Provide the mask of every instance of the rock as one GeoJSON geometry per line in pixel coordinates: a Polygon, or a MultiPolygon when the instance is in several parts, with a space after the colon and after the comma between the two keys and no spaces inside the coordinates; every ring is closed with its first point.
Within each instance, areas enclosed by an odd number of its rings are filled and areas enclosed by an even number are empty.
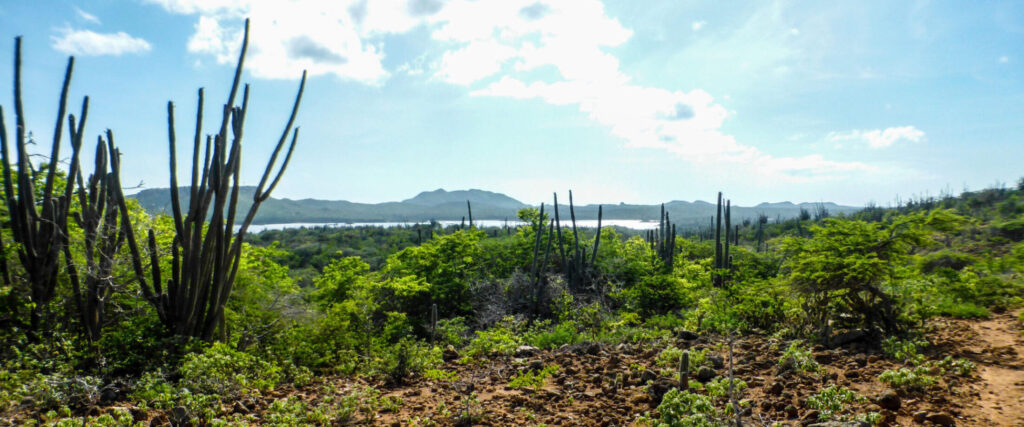
{"type": "Polygon", "coordinates": [[[240,402],[235,402],[233,406],[232,411],[234,414],[238,414],[245,415],[250,413],[250,410],[245,405],[240,402]]]}
{"type": "Polygon", "coordinates": [[[694,332],[686,330],[681,330],[677,335],[678,338],[683,340],[690,341],[695,340],[700,337],[699,336],[696,332],[694,332]]]}
{"type": "Polygon", "coordinates": [[[514,355],[517,357],[530,357],[535,355],[541,352],[539,348],[527,345],[522,345],[515,349],[514,355]]]}
{"type": "Polygon", "coordinates": [[[724,369],[724,361],[722,357],[715,355],[710,355],[706,357],[708,361],[711,362],[713,369],[724,369]]]}
{"type": "Polygon", "coordinates": [[[859,371],[853,370],[849,370],[851,371],[846,371],[844,374],[845,378],[851,379],[855,379],[860,377],[861,376],[859,371]]]}
{"type": "Polygon", "coordinates": [[[871,425],[866,422],[860,421],[831,421],[827,422],[810,424],[808,427],[871,427],[871,425]]]}
{"type": "Polygon", "coordinates": [[[867,363],[872,364],[880,360],[879,356],[875,355],[872,355],[867,357],[867,363]]]}
{"type": "Polygon", "coordinates": [[[141,422],[145,421],[148,417],[147,411],[141,409],[136,407],[130,408],[130,412],[135,422],[141,422]]]}
{"type": "Polygon", "coordinates": [[[651,370],[644,370],[640,377],[640,381],[644,384],[657,378],[657,374],[651,370]]]}
{"type": "Polygon", "coordinates": [[[450,362],[459,358],[459,354],[452,345],[448,345],[445,349],[442,354],[442,358],[444,362],[450,362]]]}
{"type": "Polygon", "coordinates": [[[880,396],[876,399],[876,403],[882,408],[894,411],[898,411],[901,406],[901,400],[897,393],[891,391],[887,391],[880,396]]]}
{"type": "Polygon", "coordinates": [[[827,364],[831,362],[833,357],[832,353],[828,351],[823,351],[819,352],[813,353],[813,357],[817,363],[822,364],[827,364]]]}
{"type": "Polygon", "coordinates": [[[661,403],[663,397],[668,391],[676,386],[675,382],[668,379],[662,378],[651,383],[647,388],[647,390],[651,397],[651,402],[652,406],[656,406],[661,403]]]}
{"type": "Polygon", "coordinates": [[[777,381],[770,386],[767,391],[768,394],[776,395],[777,396],[781,394],[784,389],[784,387],[783,383],[777,381]]]}
{"type": "Polygon", "coordinates": [[[117,388],[113,386],[108,385],[101,390],[100,397],[100,402],[105,404],[109,404],[116,401],[118,399],[119,395],[117,388]]]}
{"type": "Polygon", "coordinates": [[[864,367],[866,366],[868,362],[868,357],[863,354],[859,354],[854,357],[854,362],[860,367],[864,367]]]}
{"type": "Polygon", "coordinates": [[[934,424],[941,426],[955,426],[955,419],[951,415],[944,413],[931,413],[925,416],[926,420],[934,424]]]}
{"type": "Polygon", "coordinates": [[[787,418],[792,419],[797,417],[799,412],[795,405],[790,404],[785,406],[784,411],[786,414],[787,418]]]}
{"type": "Polygon", "coordinates": [[[630,396],[629,400],[632,404],[637,405],[641,404],[650,400],[647,394],[637,392],[630,396]]]}
{"type": "Polygon", "coordinates": [[[182,406],[178,406],[171,409],[169,418],[171,423],[175,425],[190,425],[192,420],[188,410],[182,406]]]}
{"type": "Polygon", "coordinates": [[[702,383],[708,382],[716,376],[715,370],[710,367],[706,366],[701,366],[698,370],[696,374],[696,379],[702,383]]]}
{"type": "Polygon", "coordinates": [[[531,361],[528,367],[529,371],[542,371],[545,367],[543,363],[539,360],[535,360],[531,361]]]}
{"type": "Polygon", "coordinates": [[[813,422],[818,420],[819,418],[820,412],[817,410],[812,410],[802,415],[804,416],[800,418],[804,421],[811,421],[813,422]]]}
{"type": "Polygon", "coordinates": [[[927,417],[928,413],[924,411],[918,411],[913,414],[913,418],[916,422],[920,423],[923,423],[927,417]]]}

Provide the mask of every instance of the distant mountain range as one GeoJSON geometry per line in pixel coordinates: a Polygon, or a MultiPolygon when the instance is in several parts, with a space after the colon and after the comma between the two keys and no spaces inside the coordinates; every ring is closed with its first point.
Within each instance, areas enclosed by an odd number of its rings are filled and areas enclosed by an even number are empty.
{"type": "MultiPolygon", "coordinates": [[[[467,215],[466,201],[471,202],[473,219],[514,220],[518,210],[530,206],[504,194],[475,189],[451,191],[438,190],[424,192],[403,201],[372,204],[312,199],[297,200],[269,198],[260,208],[254,220],[254,224],[303,223],[387,222],[410,222],[436,220],[458,220],[467,215]]],[[[824,207],[830,214],[849,213],[862,209],[858,207],[843,206],[832,203],[764,203],[751,207],[732,206],[733,220],[755,219],[760,213],[768,216],[770,220],[795,218],[803,208],[813,213],[818,206],[824,207]]],[[[715,204],[702,201],[670,201],[665,207],[674,223],[684,226],[706,224],[716,212],[715,204]]],[[[603,219],[658,220],[661,205],[637,205],[620,203],[604,205],[603,219]]],[[[138,200],[142,207],[152,214],[172,212],[168,188],[143,190],[129,197],[138,200]]],[[[597,218],[598,205],[575,206],[577,219],[590,220],[597,218]]],[[[254,187],[241,187],[239,209],[243,212],[247,211],[253,198],[254,187]]],[[[179,192],[183,206],[187,206],[189,191],[183,188],[179,192]]],[[[562,219],[569,220],[568,206],[559,203],[562,219]]]]}

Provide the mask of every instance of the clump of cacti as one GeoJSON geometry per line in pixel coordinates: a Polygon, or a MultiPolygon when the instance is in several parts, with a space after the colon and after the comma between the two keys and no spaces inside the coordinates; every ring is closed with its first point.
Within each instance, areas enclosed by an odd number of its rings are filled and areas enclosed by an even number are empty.
{"type": "Polygon", "coordinates": [[[715,255],[712,274],[712,282],[715,287],[724,287],[732,267],[732,257],[730,253],[731,207],[731,201],[725,200],[724,212],[723,211],[723,202],[722,193],[719,191],[717,205],[717,219],[715,227],[715,255]],[[723,213],[724,213],[724,222],[725,235],[722,234],[723,224],[723,213]]]}
{"type": "Polygon", "coordinates": [[[593,268],[600,245],[600,234],[603,212],[603,206],[599,206],[598,213],[597,231],[589,262],[586,249],[579,241],[579,234],[576,222],[572,193],[570,189],[569,199],[570,216],[573,236],[568,254],[563,243],[558,204],[557,199],[557,193],[554,194],[555,220],[555,226],[560,255],[566,280],[571,290],[581,290],[588,285],[594,272],[593,268]]]}
{"type": "Polygon", "coordinates": [[[675,224],[671,223],[668,213],[662,203],[659,221],[659,226],[657,230],[649,230],[647,234],[647,241],[667,272],[671,272],[673,268],[674,254],[675,254],[676,230],[675,224]]]}

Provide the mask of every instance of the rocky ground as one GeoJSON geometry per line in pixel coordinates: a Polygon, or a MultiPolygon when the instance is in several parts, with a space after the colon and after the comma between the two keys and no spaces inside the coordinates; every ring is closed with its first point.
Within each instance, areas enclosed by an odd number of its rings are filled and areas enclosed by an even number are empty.
{"type": "MultiPolygon", "coordinates": [[[[458,363],[459,356],[448,351],[443,369],[449,378],[418,377],[403,384],[367,383],[346,378],[327,380],[303,389],[278,389],[262,397],[224,408],[226,412],[241,412],[254,422],[260,424],[272,401],[291,396],[314,404],[325,399],[323,391],[328,383],[337,394],[372,386],[393,404],[353,414],[354,423],[378,425],[504,425],[625,426],[640,425],[641,416],[658,416],[656,409],[664,392],[677,385],[673,370],[657,365],[657,357],[666,344],[608,346],[584,343],[549,351],[521,347],[513,357],[488,359],[477,363],[458,363]],[[541,386],[514,388],[509,381],[523,372],[538,372],[554,364],[559,367],[541,386]]],[[[879,350],[856,344],[833,349],[814,347],[810,356],[822,367],[817,373],[798,372],[778,365],[787,343],[765,336],[744,336],[733,340],[733,375],[749,386],[738,398],[750,402],[742,416],[744,426],[806,426],[818,423],[819,411],[809,408],[808,398],[831,384],[849,388],[865,398],[848,404],[838,415],[846,418],[874,412],[880,415],[880,425],[1024,426],[1024,358],[1020,325],[1015,316],[1007,312],[982,321],[939,319],[931,321],[927,338],[933,345],[922,354],[933,363],[949,356],[971,360],[978,368],[966,376],[934,370],[938,383],[916,391],[896,391],[879,381],[880,373],[908,365],[891,359],[879,350]]],[[[695,351],[707,349],[708,366],[690,375],[703,383],[714,376],[728,376],[729,346],[726,338],[683,333],[672,343],[675,347],[695,351]]],[[[168,423],[175,414],[150,412],[138,414],[152,424],[168,423]]]]}

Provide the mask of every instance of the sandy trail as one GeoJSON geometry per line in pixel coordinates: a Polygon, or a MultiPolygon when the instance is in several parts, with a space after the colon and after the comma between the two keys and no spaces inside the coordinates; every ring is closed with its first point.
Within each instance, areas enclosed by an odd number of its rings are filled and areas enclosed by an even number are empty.
{"type": "Polygon", "coordinates": [[[984,321],[970,323],[971,327],[978,335],[978,340],[968,351],[977,355],[976,361],[979,375],[983,381],[977,408],[981,417],[990,419],[992,425],[1007,426],[1024,426],[1024,349],[1024,339],[1022,339],[1020,323],[1015,314],[1001,314],[984,321]]]}

